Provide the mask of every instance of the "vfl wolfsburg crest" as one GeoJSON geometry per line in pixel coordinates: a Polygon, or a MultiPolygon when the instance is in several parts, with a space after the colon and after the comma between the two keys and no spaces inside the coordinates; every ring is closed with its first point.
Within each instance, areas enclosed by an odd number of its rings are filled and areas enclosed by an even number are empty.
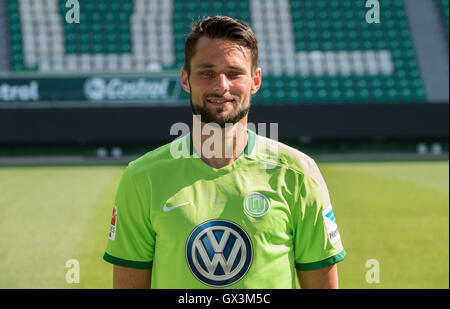
{"type": "Polygon", "coordinates": [[[247,195],[245,199],[243,204],[245,212],[249,215],[253,217],[260,217],[266,214],[269,209],[269,201],[267,197],[266,198],[263,194],[256,192],[250,193],[252,194],[247,195]]]}
{"type": "Polygon", "coordinates": [[[240,280],[248,271],[252,263],[253,251],[250,239],[246,232],[239,226],[232,222],[224,220],[211,220],[203,223],[194,229],[188,239],[186,247],[186,257],[188,265],[193,275],[199,280],[205,284],[214,287],[221,287],[228,286],[240,280]]]}

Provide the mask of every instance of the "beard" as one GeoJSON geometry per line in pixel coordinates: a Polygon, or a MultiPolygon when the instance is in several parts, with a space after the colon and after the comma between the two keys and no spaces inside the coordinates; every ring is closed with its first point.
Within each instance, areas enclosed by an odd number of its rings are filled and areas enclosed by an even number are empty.
{"type": "Polygon", "coordinates": [[[191,108],[194,115],[200,115],[202,123],[214,123],[218,124],[221,128],[225,128],[225,124],[235,124],[248,114],[250,107],[250,105],[244,107],[238,106],[226,116],[220,116],[224,109],[223,107],[218,107],[213,111],[206,106],[193,105],[192,100],[192,95],[190,101],[191,108]]]}
{"type": "MultiPolygon", "coordinates": [[[[226,123],[234,125],[247,115],[249,111],[250,107],[250,101],[247,106],[243,106],[238,104],[227,116],[219,116],[226,108],[220,107],[216,108],[215,111],[211,111],[208,107],[206,102],[207,100],[206,98],[209,96],[221,97],[221,95],[211,93],[204,95],[202,99],[204,103],[203,106],[193,104],[192,95],[192,88],[190,82],[188,80],[190,91],[190,104],[192,111],[194,115],[200,115],[201,122],[206,123],[214,123],[218,125],[222,128],[225,128],[226,123]]],[[[233,102],[239,102],[240,97],[235,97],[233,102]]]]}

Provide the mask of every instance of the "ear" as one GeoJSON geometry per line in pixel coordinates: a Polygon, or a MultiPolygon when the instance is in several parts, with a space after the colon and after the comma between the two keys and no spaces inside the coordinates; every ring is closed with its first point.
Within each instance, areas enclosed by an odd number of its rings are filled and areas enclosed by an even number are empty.
{"type": "Polygon", "coordinates": [[[253,78],[253,82],[251,90],[251,94],[254,94],[260,89],[262,80],[261,77],[261,68],[258,67],[255,71],[252,78],[253,78]]]}
{"type": "Polygon", "coordinates": [[[184,90],[188,93],[190,93],[189,79],[188,74],[184,68],[184,66],[181,71],[181,83],[184,90]]]}

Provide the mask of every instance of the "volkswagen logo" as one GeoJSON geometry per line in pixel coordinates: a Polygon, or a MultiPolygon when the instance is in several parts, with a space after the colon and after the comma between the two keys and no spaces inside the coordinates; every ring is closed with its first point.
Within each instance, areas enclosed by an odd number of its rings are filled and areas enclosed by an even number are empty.
{"type": "Polygon", "coordinates": [[[186,257],[189,268],[195,277],[206,285],[214,287],[223,287],[228,286],[240,280],[246,274],[250,267],[252,262],[253,252],[252,245],[249,237],[245,231],[235,223],[224,220],[211,220],[203,223],[194,229],[187,240],[186,251],[186,257]]]}

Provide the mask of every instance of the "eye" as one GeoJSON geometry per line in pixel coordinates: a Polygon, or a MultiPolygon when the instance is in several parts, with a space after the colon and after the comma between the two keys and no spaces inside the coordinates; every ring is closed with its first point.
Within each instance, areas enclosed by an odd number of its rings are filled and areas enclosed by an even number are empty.
{"type": "Polygon", "coordinates": [[[242,74],[239,72],[234,71],[227,74],[229,75],[227,76],[232,77],[236,77],[242,74]]]}
{"type": "Polygon", "coordinates": [[[201,75],[205,77],[209,77],[213,76],[214,73],[211,71],[203,71],[199,73],[201,74],[199,75],[201,75]]]}

